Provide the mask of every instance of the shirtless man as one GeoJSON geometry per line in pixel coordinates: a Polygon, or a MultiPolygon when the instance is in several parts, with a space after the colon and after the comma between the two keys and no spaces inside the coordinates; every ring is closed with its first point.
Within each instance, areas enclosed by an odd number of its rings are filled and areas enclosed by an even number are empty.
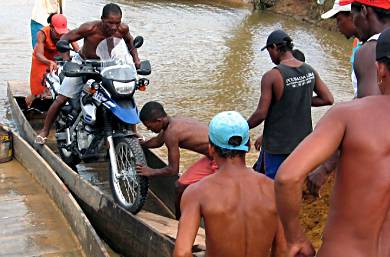
{"type": "Polygon", "coordinates": [[[246,168],[245,155],[249,150],[249,128],[245,119],[237,112],[230,111],[217,114],[211,121],[209,125],[209,152],[219,167],[217,172],[190,186],[184,193],[181,204],[182,214],[179,224],[173,257],[192,257],[191,249],[200,224],[200,219],[204,217],[206,236],[206,257],[268,257],[285,256],[286,247],[282,229],[276,210],[274,190],[272,180],[250,168],[246,168]]]}
{"type": "Polygon", "coordinates": [[[216,166],[214,162],[209,158],[208,149],[208,130],[207,126],[194,119],[180,116],[168,116],[160,103],[151,101],[145,104],[140,112],[140,119],[147,128],[153,132],[159,135],[141,144],[148,148],[159,148],[165,144],[168,149],[168,166],[160,169],[153,169],[146,166],[138,165],[136,170],[140,175],[147,176],[175,175],[179,173],[180,152],[180,148],[190,150],[205,155],[205,156],[191,166],[178,180],[176,186],[177,195],[176,204],[176,217],[180,218],[180,200],[182,194],[188,185],[195,183],[204,177],[215,172],[216,166]]]}
{"type": "MultiPolygon", "coordinates": [[[[140,60],[138,57],[137,50],[133,46],[133,39],[129,31],[129,27],[121,22],[122,12],[118,5],[110,3],[104,6],[102,13],[101,20],[97,21],[86,22],[79,27],[63,35],[57,45],[57,46],[66,46],[73,42],[84,39],[84,43],[79,53],[74,56],[72,60],[74,62],[80,63],[82,59],[100,59],[96,54],[96,49],[99,43],[104,39],[112,37],[123,38],[133,58],[136,67],[140,67],[140,60]]],[[[47,138],[50,129],[61,107],[71,98],[77,98],[82,90],[83,82],[82,78],[75,78],[65,77],[59,91],[59,95],[48,110],[43,129],[40,132],[36,139],[36,143],[40,144],[44,144],[47,138]]]]}
{"type": "Polygon", "coordinates": [[[323,243],[316,257],[379,257],[390,256],[390,150],[390,53],[390,28],[379,37],[376,51],[376,55],[379,85],[382,95],[370,96],[335,106],[321,119],[313,133],[306,138],[286,160],[279,169],[275,184],[277,207],[283,224],[289,248],[289,257],[298,256],[306,257],[314,255],[314,250],[310,242],[305,237],[298,218],[301,195],[301,188],[307,174],[315,167],[326,159],[338,149],[341,153],[336,174],[336,179],[331,200],[328,219],[323,236],[323,243]]]}

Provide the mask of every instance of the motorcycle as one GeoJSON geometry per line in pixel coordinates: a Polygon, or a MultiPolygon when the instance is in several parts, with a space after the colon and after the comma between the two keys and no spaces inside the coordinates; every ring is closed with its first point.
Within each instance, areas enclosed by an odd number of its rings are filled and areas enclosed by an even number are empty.
{"type": "MultiPolygon", "coordinates": [[[[82,161],[87,162],[96,161],[107,146],[110,166],[109,177],[112,193],[117,203],[134,214],[141,209],[146,199],[148,188],[148,181],[146,177],[137,175],[135,168],[137,164],[146,165],[146,160],[137,135],[133,129],[140,122],[136,105],[134,99],[135,90],[144,90],[149,84],[149,79],[140,76],[150,75],[151,71],[150,61],[142,61],[140,69],[136,69],[126,44],[123,39],[112,37],[99,42],[96,53],[100,60],[83,60],[81,64],[73,62],[66,62],[61,69],[65,77],[81,77],[85,83],[80,99],[72,99],[61,109],[56,122],[56,138],[61,158],[72,168],[82,161]]],[[[143,37],[135,37],[134,46],[138,48],[143,44],[143,37]]],[[[57,45],[57,49],[64,52],[71,48],[57,45]]]]}

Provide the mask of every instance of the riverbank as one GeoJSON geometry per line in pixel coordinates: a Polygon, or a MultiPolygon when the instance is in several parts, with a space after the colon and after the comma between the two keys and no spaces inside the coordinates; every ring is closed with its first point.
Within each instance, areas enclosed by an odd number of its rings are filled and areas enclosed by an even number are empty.
{"type": "Polygon", "coordinates": [[[323,5],[319,5],[316,0],[277,0],[273,6],[266,10],[291,17],[298,20],[304,21],[316,26],[333,31],[337,30],[334,19],[322,20],[320,15],[331,9],[334,3],[334,0],[326,0],[323,5]]]}

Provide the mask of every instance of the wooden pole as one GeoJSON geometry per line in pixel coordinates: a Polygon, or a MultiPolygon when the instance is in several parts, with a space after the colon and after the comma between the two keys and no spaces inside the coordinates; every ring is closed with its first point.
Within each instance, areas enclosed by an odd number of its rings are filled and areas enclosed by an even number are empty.
{"type": "Polygon", "coordinates": [[[59,8],[59,13],[62,14],[63,14],[63,9],[62,0],[58,0],[59,8]]]}

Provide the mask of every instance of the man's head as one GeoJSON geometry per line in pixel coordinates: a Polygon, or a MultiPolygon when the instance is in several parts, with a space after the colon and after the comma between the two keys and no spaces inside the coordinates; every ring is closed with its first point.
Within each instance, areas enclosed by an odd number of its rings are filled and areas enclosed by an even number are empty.
{"type": "Polygon", "coordinates": [[[272,62],[278,65],[280,63],[281,59],[280,59],[283,54],[288,51],[292,52],[293,48],[293,45],[292,40],[288,35],[288,34],[281,30],[275,30],[268,36],[266,44],[261,50],[262,52],[265,48],[268,51],[272,62]]]}
{"type": "Polygon", "coordinates": [[[158,133],[162,131],[166,125],[165,123],[167,116],[167,115],[163,107],[160,103],[153,101],[146,103],[142,108],[139,115],[142,122],[147,128],[148,129],[155,133],[158,133]]]}
{"type": "Polygon", "coordinates": [[[353,17],[351,13],[351,1],[353,0],[335,0],[333,7],[328,11],[320,16],[323,19],[335,18],[337,27],[341,33],[347,37],[347,39],[357,35],[356,30],[356,28],[353,22],[353,17]]]}
{"type": "Polygon", "coordinates": [[[55,13],[50,15],[49,16],[47,20],[51,29],[51,34],[54,39],[59,39],[61,36],[62,35],[68,32],[69,30],[67,27],[67,19],[64,15],[55,13]]]}
{"type": "Polygon", "coordinates": [[[219,157],[226,159],[227,158],[233,158],[237,156],[244,157],[245,153],[249,151],[249,127],[247,121],[242,117],[240,113],[233,111],[227,111],[216,114],[210,122],[209,127],[209,131],[210,155],[213,156],[215,152],[219,157]]]}
{"type": "Polygon", "coordinates": [[[117,4],[111,3],[110,4],[106,4],[103,8],[102,14],[101,18],[103,27],[103,31],[106,36],[111,36],[116,32],[117,32],[121,23],[122,13],[121,9],[120,8],[117,4]]]}
{"type": "Polygon", "coordinates": [[[380,89],[382,93],[384,93],[386,88],[390,86],[390,28],[389,28],[382,33],[378,39],[376,49],[377,72],[378,84],[380,89]]]}
{"type": "Polygon", "coordinates": [[[357,33],[361,41],[366,41],[372,36],[378,32],[378,27],[390,21],[390,0],[353,0],[351,10],[353,17],[353,21],[356,27],[357,33]]]}

